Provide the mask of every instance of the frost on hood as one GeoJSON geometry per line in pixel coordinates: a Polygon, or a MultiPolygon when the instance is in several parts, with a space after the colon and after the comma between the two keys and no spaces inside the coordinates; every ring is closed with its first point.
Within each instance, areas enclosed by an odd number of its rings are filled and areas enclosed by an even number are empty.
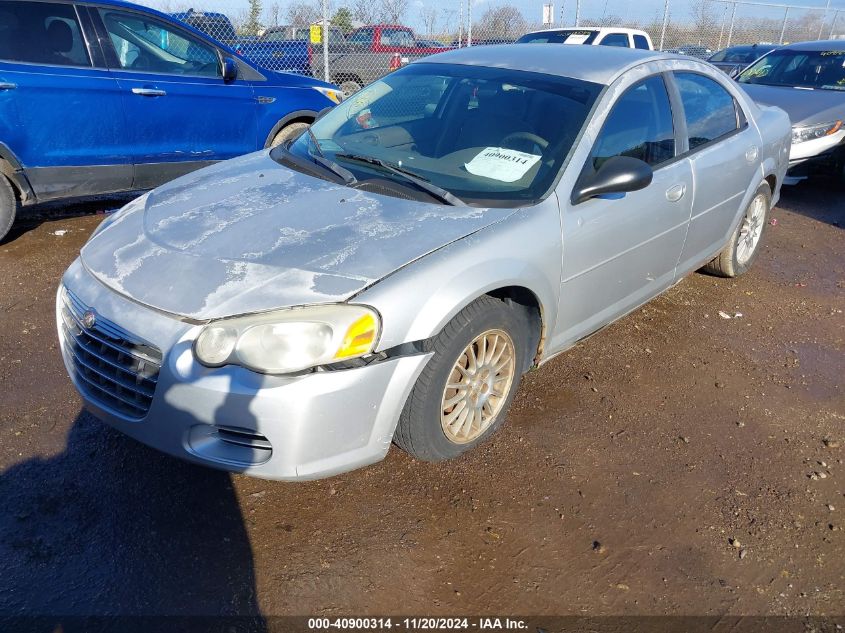
{"type": "Polygon", "coordinates": [[[140,301],[169,311],[191,316],[225,313],[232,314],[305,303],[342,300],[407,263],[512,214],[512,210],[446,206],[375,195],[306,176],[280,166],[264,152],[229,161],[184,177],[151,192],[142,204],[131,204],[82,249],[84,265],[105,283],[140,301]]]}

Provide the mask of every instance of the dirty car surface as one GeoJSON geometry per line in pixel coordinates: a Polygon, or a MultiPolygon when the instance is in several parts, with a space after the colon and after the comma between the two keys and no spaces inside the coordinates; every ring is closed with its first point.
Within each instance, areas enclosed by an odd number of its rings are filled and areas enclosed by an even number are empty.
{"type": "Polygon", "coordinates": [[[711,273],[735,277],[750,268],[787,167],[790,133],[787,115],[775,108],[759,108],[724,75],[705,63],[660,53],[607,48],[514,45],[454,51],[411,65],[362,90],[288,145],[231,161],[183,177],[134,201],[102,224],[64,276],[57,298],[57,320],[65,365],[89,409],[118,429],[165,452],[209,466],[276,479],[315,478],[348,470],[383,459],[392,441],[422,460],[453,458],[489,438],[503,423],[522,374],[647,301],[702,264],[711,273]]]}

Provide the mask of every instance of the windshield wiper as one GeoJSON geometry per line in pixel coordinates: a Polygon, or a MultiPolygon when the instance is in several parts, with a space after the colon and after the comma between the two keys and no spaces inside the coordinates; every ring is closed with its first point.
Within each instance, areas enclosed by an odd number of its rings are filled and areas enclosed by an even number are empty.
{"type": "Polygon", "coordinates": [[[283,163],[321,178],[324,171],[328,171],[345,185],[350,185],[354,184],[358,181],[352,173],[336,163],[322,156],[317,156],[309,155],[307,159],[296,155],[291,152],[283,145],[279,145],[271,151],[270,156],[278,162],[283,163]],[[314,165],[321,167],[321,170],[314,169],[314,165]]]}
{"type": "Polygon", "coordinates": [[[377,158],[369,156],[353,154],[340,153],[335,155],[335,158],[360,162],[380,167],[384,170],[400,176],[428,194],[446,204],[453,206],[467,206],[464,202],[450,192],[434,184],[422,177],[397,165],[392,164],[377,158]]]}

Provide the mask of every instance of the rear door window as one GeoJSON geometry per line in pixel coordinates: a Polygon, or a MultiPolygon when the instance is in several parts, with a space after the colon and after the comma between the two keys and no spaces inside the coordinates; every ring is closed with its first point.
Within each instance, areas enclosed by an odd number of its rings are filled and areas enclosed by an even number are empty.
{"type": "Polygon", "coordinates": [[[633,37],[635,48],[640,49],[647,50],[651,50],[649,45],[648,40],[644,35],[634,34],[633,37]]]}
{"type": "Polygon", "coordinates": [[[19,62],[59,66],[92,66],[90,61],[74,6],[69,4],[33,2],[8,1],[0,3],[0,59],[19,62]]]}
{"type": "Polygon", "coordinates": [[[661,76],[653,76],[629,88],[617,101],[604,124],[593,149],[591,161],[593,169],[598,170],[610,157],[623,156],[638,158],[655,168],[675,157],[675,137],[671,106],[665,84],[661,76]]]}
{"type": "Polygon", "coordinates": [[[606,46],[625,47],[629,47],[628,35],[624,33],[609,33],[599,43],[599,45],[606,46]]]}
{"type": "Polygon", "coordinates": [[[722,137],[734,131],[740,127],[741,118],[738,114],[738,107],[732,95],[716,81],[700,74],[678,72],[675,76],[684,109],[689,139],[689,150],[722,137]]]}

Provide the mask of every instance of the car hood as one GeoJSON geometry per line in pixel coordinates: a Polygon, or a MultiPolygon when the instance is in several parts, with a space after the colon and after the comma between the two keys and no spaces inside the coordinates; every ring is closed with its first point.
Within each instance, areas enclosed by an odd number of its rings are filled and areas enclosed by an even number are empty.
{"type": "Polygon", "coordinates": [[[769,86],[754,84],[739,84],[757,104],[776,106],[786,111],[789,116],[793,126],[826,123],[845,118],[845,93],[831,90],[806,90],[789,87],[769,86]]]}
{"type": "Polygon", "coordinates": [[[379,195],[334,184],[281,167],[265,151],[222,163],[175,180],[130,203],[81,249],[82,263],[99,281],[131,299],[166,312],[201,320],[307,304],[343,301],[408,263],[509,216],[513,209],[445,206],[379,195]]]}

